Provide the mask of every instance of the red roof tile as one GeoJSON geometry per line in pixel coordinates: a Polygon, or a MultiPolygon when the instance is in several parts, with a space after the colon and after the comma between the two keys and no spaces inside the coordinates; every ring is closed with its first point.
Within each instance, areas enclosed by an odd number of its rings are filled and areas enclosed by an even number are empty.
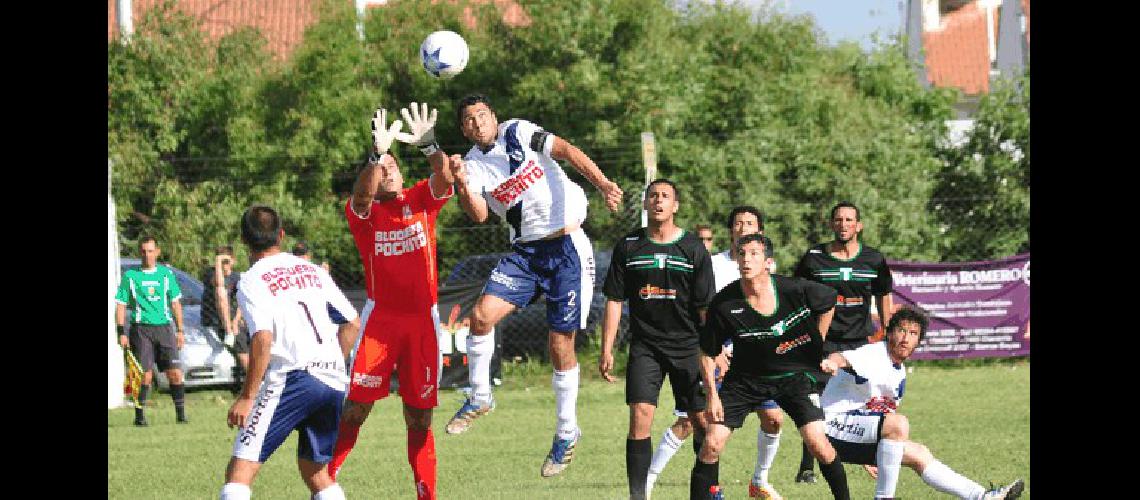
{"type": "MultiPolygon", "coordinates": [[[[989,92],[989,79],[990,63],[985,10],[974,1],[941,16],[940,29],[923,32],[924,57],[928,80],[935,86],[960,88],[967,96],[989,92]]],[[[1029,0],[1020,0],[1026,19],[1026,42],[1029,42],[1029,0]]],[[[994,11],[994,37],[996,41],[1000,12],[1000,7],[994,11]]]]}

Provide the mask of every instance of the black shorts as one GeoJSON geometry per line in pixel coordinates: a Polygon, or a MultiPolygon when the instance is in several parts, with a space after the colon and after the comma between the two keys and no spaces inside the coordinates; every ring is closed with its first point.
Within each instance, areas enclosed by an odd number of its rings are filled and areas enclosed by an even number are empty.
{"type": "Polygon", "coordinates": [[[700,353],[698,346],[687,352],[676,352],[651,346],[646,342],[635,340],[630,343],[629,358],[626,377],[626,404],[649,402],[657,407],[658,397],[665,375],[669,376],[677,410],[688,412],[702,411],[707,404],[701,384],[699,357],[700,353]]]}
{"type": "Polygon", "coordinates": [[[234,334],[235,339],[234,340],[233,351],[240,354],[248,354],[250,351],[250,337],[247,329],[243,327],[234,334]]]}
{"type": "Polygon", "coordinates": [[[175,332],[172,325],[153,325],[134,323],[131,328],[129,338],[131,348],[144,371],[149,370],[156,365],[159,370],[181,369],[181,362],[176,344],[175,332]]]}
{"type": "Polygon", "coordinates": [[[815,382],[812,375],[805,372],[797,372],[784,376],[763,378],[749,375],[735,375],[731,370],[719,389],[720,399],[724,409],[724,425],[733,429],[741,427],[747,415],[754,412],[764,400],[774,400],[784,412],[792,418],[797,428],[817,420],[823,420],[825,413],[808,397],[814,390],[815,382]]]}

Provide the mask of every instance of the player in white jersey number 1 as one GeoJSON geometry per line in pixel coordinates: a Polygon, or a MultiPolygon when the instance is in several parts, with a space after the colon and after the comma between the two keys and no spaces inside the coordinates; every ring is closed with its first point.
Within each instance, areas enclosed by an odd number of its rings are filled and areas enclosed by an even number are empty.
{"type": "Polygon", "coordinates": [[[937,460],[926,446],[909,440],[910,421],[896,411],[905,390],[906,368],[902,363],[913,353],[926,331],[927,319],[920,311],[904,306],[891,316],[885,340],[831,354],[821,361],[820,369],[832,375],[821,396],[821,405],[825,414],[825,433],[843,463],[855,463],[874,466],[867,468],[877,480],[875,498],[894,498],[900,466],[904,465],[914,470],[924,482],[936,490],[967,500],[1016,499],[1023,492],[1024,482],[1020,478],[1003,487],[989,490],[959,474],[937,460]]]}
{"type": "Polygon", "coordinates": [[[247,323],[251,349],[248,371],[242,390],[228,412],[228,425],[239,427],[220,496],[221,500],[245,500],[251,497],[250,486],[261,466],[294,430],[298,430],[297,460],[302,479],[316,500],[344,500],[344,492],[329,475],[325,466],[331,459],[348,378],[345,359],[356,341],[360,324],[356,311],[325,270],[301,258],[279,250],[284,233],[279,215],[269,206],[252,206],[241,217],[241,237],[249,247],[253,264],[239,281],[237,298],[247,323]],[[329,316],[334,311],[348,321],[338,327],[329,316]]]}
{"type": "Polygon", "coordinates": [[[494,348],[493,330],[496,323],[517,308],[526,306],[539,292],[546,296],[549,348],[554,371],[552,381],[556,402],[557,425],[552,447],[541,468],[543,478],[558,474],[569,464],[581,433],[575,418],[579,370],[574,348],[575,331],[584,328],[594,288],[594,258],[591,244],[580,227],[586,216],[587,202],[583,189],[569,179],[557,160],[566,160],[602,193],[607,207],[616,213],[622,201],[622,189],[607,178],[587,155],[565,140],[528,121],[516,118],[500,123],[486,95],[470,95],[457,104],[457,117],[464,136],[475,144],[462,160],[454,154],[451,159],[460,205],[471,219],[482,224],[492,210],[509,224],[513,254],[499,261],[474,308],[468,345],[469,373],[472,394],[447,425],[447,433],[458,434],[467,430],[475,418],[487,414],[493,407],[489,371],[494,348]]]}

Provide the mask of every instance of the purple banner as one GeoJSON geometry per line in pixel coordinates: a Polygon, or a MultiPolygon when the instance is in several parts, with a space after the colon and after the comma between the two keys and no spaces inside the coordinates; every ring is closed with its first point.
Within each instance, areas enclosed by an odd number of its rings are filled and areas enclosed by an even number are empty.
{"type": "Polygon", "coordinates": [[[1030,253],[998,260],[961,263],[922,263],[889,261],[893,279],[895,304],[915,304],[929,314],[930,321],[925,338],[915,352],[912,359],[938,359],[1021,356],[1030,355],[1030,253]]]}

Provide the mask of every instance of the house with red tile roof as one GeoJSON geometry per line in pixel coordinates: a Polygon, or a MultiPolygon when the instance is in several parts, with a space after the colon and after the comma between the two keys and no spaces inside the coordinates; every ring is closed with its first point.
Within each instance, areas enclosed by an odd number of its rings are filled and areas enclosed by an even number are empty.
{"type": "MultiPolygon", "coordinates": [[[[287,60],[301,42],[305,29],[320,19],[320,2],[316,0],[176,0],[175,8],[200,20],[202,28],[209,39],[216,40],[242,27],[255,27],[267,38],[269,48],[278,60],[287,60]]],[[[163,0],[108,0],[108,42],[118,39],[121,32],[131,33],[134,25],[142,20],[147,11],[161,4],[163,0]]],[[[515,27],[525,27],[531,25],[531,19],[525,8],[515,0],[431,0],[455,3],[462,1],[466,4],[460,21],[469,28],[477,26],[473,6],[492,3],[501,14],[504,24],[515,27]]],[[[416,1],[412,0],[342,0],[346,2],[352,2],[361,18],[372,8],[382,7],[390,1],[416,1]]]]}

